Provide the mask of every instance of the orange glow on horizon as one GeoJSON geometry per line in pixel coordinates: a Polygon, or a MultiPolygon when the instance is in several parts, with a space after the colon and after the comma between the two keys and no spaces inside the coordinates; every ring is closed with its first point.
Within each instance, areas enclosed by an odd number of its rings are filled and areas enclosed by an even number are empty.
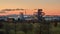
{"type": "MultiPolygon", "coordinates": [[[[26,14],[30,15],[29,14],[31,15],[35,12],[37,12],[37,10],[32,10],[28,9],[28,10],[24,10],[16,11],[8,11],[5,13],[0,13],[1,17],[3,15],[8,15],[15,14],[19,15],[21,11],[22,12],[25,14],[25,12],[26,11],[26,14]]],[[[45,14],[46,15],[60,15],[60,10],[43,10],[43,11],[45,14]]]]}

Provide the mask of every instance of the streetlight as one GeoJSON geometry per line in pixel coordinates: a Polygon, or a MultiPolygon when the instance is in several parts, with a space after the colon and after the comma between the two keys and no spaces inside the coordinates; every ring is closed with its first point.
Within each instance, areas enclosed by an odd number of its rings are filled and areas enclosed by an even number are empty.
{"type": "Polygon", "coordinates": [[[25,10],[25,16],[26,14],[26,8],[25,10]]]}

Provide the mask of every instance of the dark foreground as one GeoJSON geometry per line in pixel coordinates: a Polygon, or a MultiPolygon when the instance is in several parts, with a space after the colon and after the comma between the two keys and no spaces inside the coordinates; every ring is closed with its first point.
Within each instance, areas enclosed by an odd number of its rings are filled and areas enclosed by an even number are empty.
{"type": "MultiPolygon", "coordinates": [[[[17,24],[13,23],[5,23],[4,21],[3,25],[4,24],[1,28],[0,26],[0,31],[4,32],[0,34],[40,34],[40,23],[33,23],[35,24],[31,23],[15,23],[17,24]]],[[[50,29],[52,34],[60,34],[60,24],[59,22],[56,28],[53,24],[49,25],[52,27],[50,29]]]]}

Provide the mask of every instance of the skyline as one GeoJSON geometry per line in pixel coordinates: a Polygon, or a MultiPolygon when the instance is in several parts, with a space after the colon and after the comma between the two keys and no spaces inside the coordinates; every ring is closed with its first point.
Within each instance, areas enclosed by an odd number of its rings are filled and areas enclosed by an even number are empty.
{"type": "MultiPolygon", "coordinates": [[[[23,8],[23,9],[37,9],[40,8],[40,9],[43,9],[43,12],[45,12],[46,13],[46,15],[60,15],[60,0],[0,0],[0,11],[1,9],[16,9],[16,8],[23,8]]],[[[20,12],[16,11],[14,13],[16,13],[16,14],[20,12]],[[17,12],[17,13],[16,12],[17,12]]],[[[3,15],[3,13],[0,13],[0,15],[3,15]]],[[[32,13],[32,11],[29,12],[27,13],[32,13]]],[[[10,12],[12,14],[13,12],[10,12]]],[[[7,13],[6,14],[7,14],[7,13]]]]}

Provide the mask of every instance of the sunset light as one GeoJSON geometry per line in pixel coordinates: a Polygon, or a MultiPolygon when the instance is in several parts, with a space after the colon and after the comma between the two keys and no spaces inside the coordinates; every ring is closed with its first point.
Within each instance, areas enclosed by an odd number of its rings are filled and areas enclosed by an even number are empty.
{"type": "MultiPolygon", "coordinates": [[[[29,10],[26,10],[27,11],[27,14],[32,14],[34,11],[32,11],[33,9],[37,9],[40,8],[40,9],[43,9],[43,12],[45,12],[46,13],[46,15],[60,15],[60,0],[4,0],[4,1],[3,0],[0,0],[0,10],[3,10],[3,9],[17,9],[17,8],[20,8],[20,9],[23,8],[23,9],[29,9],[29,10]],[[31,9],[31,10],[30,9],[31,9]]],[[[19,14],[20,13],[20,11],[8,11],[7,13],[0,13],[0,15],[7,15],[7,14],[19,14]]],[[[23,11],[24,12],[24,11],[23,11]]]]}

